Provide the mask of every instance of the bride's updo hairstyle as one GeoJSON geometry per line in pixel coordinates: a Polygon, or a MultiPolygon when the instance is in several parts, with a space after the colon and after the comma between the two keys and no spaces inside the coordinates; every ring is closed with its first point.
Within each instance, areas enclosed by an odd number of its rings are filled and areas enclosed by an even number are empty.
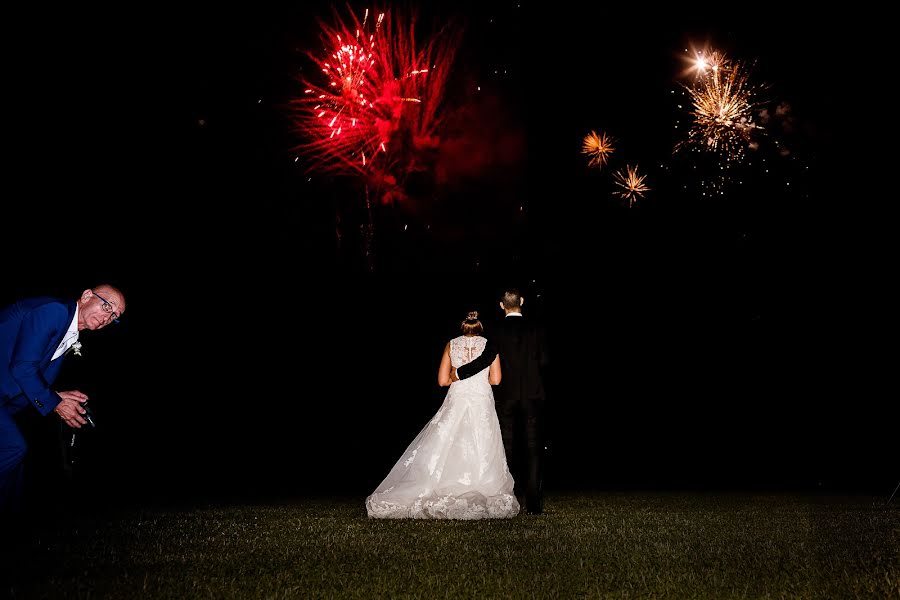
{"type": "Polygon", "coordinates": [[[468,312],[466,319],[462,322],[461,327],[462,333],[465,335],[481,335],[484,329],[482,324],[479,320],[477,311],[468,312]]]}

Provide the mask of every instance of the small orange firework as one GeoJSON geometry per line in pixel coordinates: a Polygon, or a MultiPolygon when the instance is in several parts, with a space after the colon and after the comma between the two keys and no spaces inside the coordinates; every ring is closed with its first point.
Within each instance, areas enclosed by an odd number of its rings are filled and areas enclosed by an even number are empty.
{"type": "Polygon", "coordinates": [[[612,144],[613,140],[610,136],[602,132],[598,134],[597,132],[592,130],[583,140],[582,153],[588,155],[590,158],[588,165],[589,167],[596,166],[601,169],[607,162],[609,155],[615,150],[612,144]]]}

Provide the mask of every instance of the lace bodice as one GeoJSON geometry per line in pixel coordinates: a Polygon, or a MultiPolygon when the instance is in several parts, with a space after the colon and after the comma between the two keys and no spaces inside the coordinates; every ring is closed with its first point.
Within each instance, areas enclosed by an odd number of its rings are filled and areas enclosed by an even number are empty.
{"type": "Polygon", "coordinates": [[[484,350],[487,342],[486,338],[479,336],[460,336],[450,341],[450,353],[451,363],[454,368],[458,368],[470,362],[480,356],[484,350]]]}

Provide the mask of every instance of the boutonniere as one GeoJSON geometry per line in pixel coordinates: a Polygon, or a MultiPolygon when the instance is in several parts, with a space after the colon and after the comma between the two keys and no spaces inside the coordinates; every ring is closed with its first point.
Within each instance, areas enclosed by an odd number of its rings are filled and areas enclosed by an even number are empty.
{"type": "Polygon", "coordinates": [[[82,344],[78,341],[76,341],[70,348],[74,356],[82,356],[81,351],[82,344]]]}

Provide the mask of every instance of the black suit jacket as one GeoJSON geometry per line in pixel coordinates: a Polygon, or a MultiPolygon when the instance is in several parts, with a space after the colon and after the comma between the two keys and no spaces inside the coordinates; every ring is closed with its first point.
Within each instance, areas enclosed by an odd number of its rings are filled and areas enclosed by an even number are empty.
{"type": "Polygon", "coordinates": [[[502,372],[502,382],[495,390],[495,398],[498,404],[509,406],[520,405],[525,402],[543,401],[545,394],[542,373],[548,362],[545,333],[524,317],[506,316],[489,338],[489,343],[480,357],[457,369],[457,375],[461,380],[469,377],[488,367],[499,352],[502,372]]]}

